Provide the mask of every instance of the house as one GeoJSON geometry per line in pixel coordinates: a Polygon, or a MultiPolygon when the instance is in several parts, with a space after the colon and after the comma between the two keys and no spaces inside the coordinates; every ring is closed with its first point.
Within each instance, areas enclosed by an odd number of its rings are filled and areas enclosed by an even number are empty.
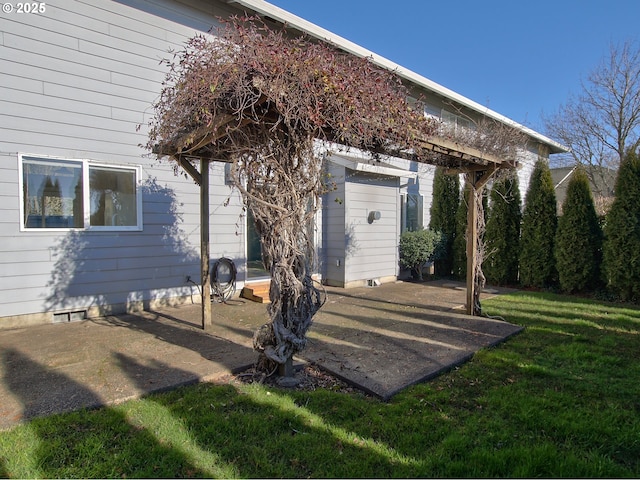
{"type": "MultiPolygon", "coordinates": [[[[518,127],[530,140],[521,158],[520,183],[525,189],[534,161],[565,150],[561,145],[421,76],[262,0],[68,0],[42,6],[29,14],[0,15],[0,195],[0,328],[66,321],[199,300],[199,191],[191,179],[175,174],[171,165],[157,160],[138,145],[146,143],[146,127],[167,70],[160,62],[196,33],[207,32],[222,18],[247,12],[329,42],[354,55],[371,56],[378,65],[396,70],[415,93],[427,99],[426,114],[440,117],[454,128],[468,128],[470,120],[486,117],[518,127]]],[[[326,197],[317,221],[316,239],[321,259],[319,272],[327,283],[346,287],[394,280],[399,273],[397,247],[400,230],[428,224],[433,168],[393,157],[374,162],[361,152],[338,150],[326,160],[337,182],[337,190],[326,197]]],[[[241,199],[226,180],[225,164],[214,162],[211,172],[210,257],[228,257],[236,267],[239,288],[264,278],[259,247],[251,222],[244,213],[241,199]]]]}
{"type": "MultiPolygon", "coordinates": [[[[614,189],[617,173],[617,171],[609,168],[593,166],[587,169],[587,175],[594,201],[594,205],[599,216],[605,215],[612,203],[614,198],[614,189]]],[[[558,213],[562,214],[562,206],[566,198],[567,188],[572,175],[577,167],[575,166],[564,166],[550,169],[552,179],[554,186],[556,197],[558,213]]]]}

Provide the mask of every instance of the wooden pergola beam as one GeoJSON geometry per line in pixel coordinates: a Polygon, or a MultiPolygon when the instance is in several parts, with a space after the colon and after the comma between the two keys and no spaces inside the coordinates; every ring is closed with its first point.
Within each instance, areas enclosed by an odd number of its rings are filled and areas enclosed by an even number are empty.
{"type": "MultiPolygon", "coordinates": [[[[225,135],[227,126],[234,121],[235,117],[230,115],[225,115],[223,120],[216,122],[217,126],[204,128],[200,128],[197,132],[191,135],[185,135],[162,146],[157,146],[153,149],[153,153],[172,157],[177,160],[181,157],[186,171],[189,167],[189,158],[197,159],[210,157],[206,150],[206,146],[216,141],[225,135]]],[[[483,170],[490,165],[502,165],[508,162],[490,153],[481,151],[475,148],[463,145],[441,137],[431,137],[421,141],[421,147],[425,150],[440,154],[462,163],[455,167],[450,168],[451,174],[455,171],[461,173],[474,169],[483,170]]],[[[377,149],[374,153],[392,156],[427,164],[433,163],[426,159],[421,158],[414,152],[382,147],[377,149]]],[[[245,118],[236,125],[241,127],[257,121],[253,118],[245,118]]],[[[328,140],[336,142],[330,132],[323,132],[328,140]]],[[[510,168],[515,165],[510,164],[506,165],[510,168]]],[[[193,178],[192,171],[187,171],[193,178]]]]}
{"type": "Polygon", "coordinates": [[[501,165],[504,160],[490,153],[482,151],[473,147],[463,145],[442,137],[432,137],[423,141],[423,148],[454,158],[458,158],[472,163],[485,165],[492,164],[501,165]]]}
{"type": "Polygon", "coordinates": [[[189,174],[197,185],[202,186],[202,175],[190,161],[189,159],[185,158],[180,155],[173,157],[178,164],[189,174]]]}

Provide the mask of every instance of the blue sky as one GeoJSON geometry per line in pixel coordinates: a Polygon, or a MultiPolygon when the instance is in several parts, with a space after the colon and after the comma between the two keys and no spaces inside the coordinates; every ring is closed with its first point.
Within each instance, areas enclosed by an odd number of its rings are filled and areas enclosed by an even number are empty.
{"type": "Polygon", "coordinates": [[[333,32],[504,115],[544,133],[542,115],[554,113],[571,92],[578,94],[582,80],[608,52],[610,43],[633,39],[640,42],[640,0],[456,0],[398,0],[394,1],[368,0],[268,0],[269,2],[333,32]]]}

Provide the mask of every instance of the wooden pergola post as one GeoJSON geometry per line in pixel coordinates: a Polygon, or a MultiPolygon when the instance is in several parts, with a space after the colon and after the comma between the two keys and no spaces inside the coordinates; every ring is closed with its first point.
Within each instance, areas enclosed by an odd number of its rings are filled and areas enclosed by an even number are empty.
{"type": "Polygon", "coordinates": [[[209,201],[209,159],[201,158],[200,187],[200,203],[201,257],[201,278],[202,328],[205,329],[212,324],[211,299],[210,255],[209,201]]]}
{"type": "Polygon", "coordinates": [[[477,249],[477,238],[478,234],[477,227],[477,212],[476,187],[471,177],[475,177],[475,172],[465,174],[466,182],[468,186],[468,202],[466,242],[467,269],[466,274],[466,313],[469,315],[474,315],[475,283],[476,255],[477,249]]]}
{"type": "Polygon", "coordinates": [[[479,207],[478,203],[482,201],[479,193],[497,170],[496,166],[483,170],[473,170],[465,173],[465,181],[469,188],[468,195],[469,193],[467,219],[466,251],[467,259],[466,292],[466,314],[474,316],[480,313],[476,311],[475,299],[476,297],[476,277],[478,243],[482,240],[479,238],[478,225],[478,215],[479,207]]]}

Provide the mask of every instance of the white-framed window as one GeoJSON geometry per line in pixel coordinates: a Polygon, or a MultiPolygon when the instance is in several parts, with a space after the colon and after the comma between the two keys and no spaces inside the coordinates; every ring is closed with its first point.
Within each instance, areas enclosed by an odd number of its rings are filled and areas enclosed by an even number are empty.
{"type": "Polygon", "coordinates": [[[441,115],[442,121],[447,125],[455,130],[461,128],[469,130],[473,130],[475,128],[473,122],[469,119],[453,113],[443,109],[441,115]]]}
{"type": "Polygon", "coordinates": [[[439,120],[441,119],[441,114],[442,110],[439,108],[430,104],[426,103],[424,105],[424,115],[428,118],[439,120]]]}
{"type": "Polygon", "coordinates": [[[423,228],[423,196],[419,194],[409,194],[401,194],[401,233],[408,231],[416,231],[423,228]]]}
{"type": "Polygon", "coordinates": [[[37,155],[19,154],[21,225],[21,230],[60,229],[121,230],[142,230],[142,200],[139,186],[140,178],[140,167],[104,164],[84,159],[80,160],[59,158],[37,155]]]}

